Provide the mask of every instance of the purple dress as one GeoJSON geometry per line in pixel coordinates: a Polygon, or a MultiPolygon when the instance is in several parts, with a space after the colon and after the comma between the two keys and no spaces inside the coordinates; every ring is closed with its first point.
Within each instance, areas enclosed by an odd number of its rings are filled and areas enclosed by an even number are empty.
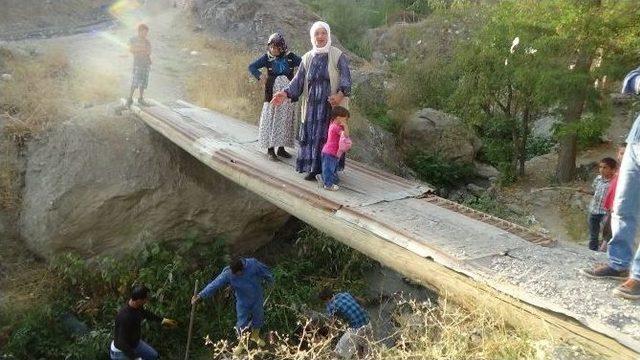
{"type": "MultiPolygon", "coordinates": [[[[328,54],[316,54],[311,61],[307,71],[302,63],[288,87],[284,89],[289,98],[296,99],[306,90],[307,94],[307,109],[304,123],[301,123],[298,134],[299,149],[295,168],[299,172],[306,172],[321,173],[321,151],[327,139],[331,106],[328,100],[331,91],[328,67],[328,54]],[[304,89],[305,80],[308,76],[308,89],[304,89]]],[[[350,96],[351,86],[351,79],[347,57],[343,53],[338,59],[338,68],[340,75],[338,90],[346,96],[350,96]]],[[[344,155],[338,167],[338,171],[344,169],[344,155]]]]}

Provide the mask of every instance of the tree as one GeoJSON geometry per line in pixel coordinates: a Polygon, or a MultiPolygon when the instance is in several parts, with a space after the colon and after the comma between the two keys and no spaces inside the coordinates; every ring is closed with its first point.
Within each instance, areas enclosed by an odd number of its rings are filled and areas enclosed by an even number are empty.
{"type": "Polygon", "coordinates": [[[539,2],[543,15],[541,19],[554,25],[555,31],[551,39],[558,51],[556,64],[567,67],[563,77],[567,83],[560,87],[559,101],[562,111],[564,125],[559,131],[559,156],[555,174],[558,181],[563,182],[571,181],[575,178],[578,128],[585,112],[598,112],[608,100],[603,87],[595,87],[596,81],[608,75],[618,76],[621,70],[633,64],[633,58],[636,54],[638,33],[637,20],[640,13],[640,3],[632,0],[558,0],[539,2]]]}
{"type": "Polygon", "coordinates": [[[549,108],[554,100],[550,87],[554,69],[549,69],[547,55],[544,49],[544,40],[553,32],[549,28],[529,23],[530,13],[514,1],[505,3],[491,10],[486,24],[470,43],[463,45],[455,56],[458,72],[458,87],[451,98],[450,109],[472,124],[483,136],[489,147],[497,148],[492,157],[494,162],[502,163],[502,171],[511,174],[524,175],[526,158],[526,149],[532,120],[549,108]]]}
{"type": "Polygon", "coordinates": [[[575,174],[578,132],[584,123],[585,114],[598,114],[607,108],[608,97],[603,86],[594,86],[602,78],[619,76],[622,69],[630,67],[638,44],[638,28],[635,21],[640,13],[640,2],[629,0],[613,1],[599,0],[505,0],[490,8],[485,26],[471,41],[461,47],[456,55],[458,87],[450,100],[451,108],[481,131],[495,131],[495,134],[484,134],[489,140],[500,139],[507,142],[503,161],[509,161],[508,170],[523,176],[530,123],[540,114],[553,111],[564,120],[557,132],[560,148],[556,177],[561,182],[571,181],[575,174]],[[518,37],[519,44],[511,42],[518,37]]]}

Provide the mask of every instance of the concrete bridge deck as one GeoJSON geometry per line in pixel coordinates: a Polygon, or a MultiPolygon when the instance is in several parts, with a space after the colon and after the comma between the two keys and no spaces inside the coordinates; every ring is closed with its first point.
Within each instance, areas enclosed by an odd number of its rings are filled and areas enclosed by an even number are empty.
{"type": "Polygon", "coordinates": [[[221,114],[180,101],[170,108],[154,102],[152,106],[143,108],[133,107],[133,112],[152,128],[228,179],[252,191],[286,211],[383,264],[444,294],[463,305],[483,306],[503,316],[511,324],[544,336],[573,340],[608,358],[637,358],[640,351],[640,304],[613,297],[610,290],[618,284],[612,281],[594,281],[581,278],[576,269],[604,260],[604,256],[579,247],[560,244],[518,226],[457,205],[431,195],[429,186],[401,178],[350,160],[341,177],[341,190],[337,192],[326,191],[313,182],[304,181],[293,169],[293,161],[271,162],[257,144],[257,128],[221,114]]]}

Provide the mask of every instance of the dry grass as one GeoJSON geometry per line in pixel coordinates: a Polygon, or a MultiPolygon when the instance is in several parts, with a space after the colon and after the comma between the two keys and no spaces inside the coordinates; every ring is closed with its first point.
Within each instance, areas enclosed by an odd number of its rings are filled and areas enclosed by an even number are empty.
{"type": "Polygon", "coordinates": [[[9,156],[2,156],[0,162],[0,209],[9,211],[16,210],[19,204],[19,197],[15,190],[18,176],[17,171],[13,165],[8,162],[7,157],[9,156]]]}
{"type": "Polygon", "coordinates": [[[48,48],[40,55],[35,56],[21,55],[13,55],[4,61],[5,65],[5,71],[13,76],[11,80],[0,82],[0,112],[7,124],[8,133],[20,142],[32,134],[42,131],[55,122],[63,121],[69,118],[75,110],[86,104],[109,101],[118,95],[118,78],[116,73],[72,68],[69,59],[62,48],[48,48]]]}
{"type": "MultiPolygon", "coordinates": [[[[389,347],[384,345],[386,339],[367,339],[369,353],[360,357],[369,359],[542,359],[551,357],[545,351],[553,351],[555,341],[544,340],[548,345],[545,350],[538,349],[537,342],[525,333],[507,326],[502,320],[481,309],[470,312],[443,300],[436,306],[429,302],[422,303],[400,300],[395,303],[395,309],[391,318],[396,330],[390,337],[396,345],[389,347]]],[[[270,336],[271,343],[266,351],[249,346],[247,338],[240,340],[248,359],[274,358],[295,360],[310,359],[331,359],[335,342],[344,329],[332,327],[328,337],[321,336],[316,326],[315,330],[312,322],[306,321],[305,331],[302,341],[295,341],[291,338],[274,334],[270,336]]],[[[235,345],[225,341],[213,342],[206,338],[206,344],[210,347],[213,358],[220,359],[230,358],[235,345]]]]}
{"type": "Polygon", "coordinates": [[[80,104],[101,104],[111,102],[121,94],[118,87],[120,74],[112,69],[103,68],[99,71],[95,71],[86,69],[80,69],[73,72],[73,76],[70,85],[70,97],[80,104]]]}
{"type": "Polygon", "coordinates": [[[69,63],[63,51],[53,49],[44,56],[30,57],[17,56],[6,61],[6,71],[13,76],[10,81],[0,83],[0,111],[10,116],[9,129],[18,134],[30,131],[37,131],[43,129],[52,121],[60,117],[65,108],[64,101],[59,101],[66,91],[66,82],[69,72],[69,63]]]}
{"type": "Polygon", "coordinates": [[[264,97],[262,88],[249,74],[247,69],[248,65],[258,55],[245,50],[240,47],[219,39],[198,37],[189,48],[200,52],[203,59],[209,59],[209,62],[201,64],[187,80],[187,92],[190,99],[199,106],[206,107],[254,124],[258,122],[264,97]]]}

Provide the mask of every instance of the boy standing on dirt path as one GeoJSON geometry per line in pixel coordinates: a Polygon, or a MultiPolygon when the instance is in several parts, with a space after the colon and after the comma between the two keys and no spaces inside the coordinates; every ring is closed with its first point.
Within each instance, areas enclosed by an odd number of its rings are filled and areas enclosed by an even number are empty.
{"type": "Polygon", "coordinates": [[[138,36],[132,37],[129,42],[129,51],[133,54],[134,58],[131,89],[127,101],[127,107],[131,106],[133,102],[133,95],[136,89],[139,89],[139,93],[138,104],[142,106],[146,106],[148,105],[144,100],[144,91],[148,85],[148,81],[150,66],[152,62],[150,57],[151,51],[151,46],[147,36],[150,28],[145,24],[140,24],[138,27],[138,36]]]}
{"type": "Polygon", "coordinates": [[[597,251],[600,245],[599,240],[600,229],[607,212],[604,206],[605,195],[606,195],[610,185],[610,183],[616,172],[617,168],[617,161],[608,157],[603,159],[599,163],[599,175],[594,179],[591,190],[581,189],[581,192],[593,195],[592,199],[589,206],[589,215],[588,219],[590,239],[589,240],[589,249],[597,251]]]}

